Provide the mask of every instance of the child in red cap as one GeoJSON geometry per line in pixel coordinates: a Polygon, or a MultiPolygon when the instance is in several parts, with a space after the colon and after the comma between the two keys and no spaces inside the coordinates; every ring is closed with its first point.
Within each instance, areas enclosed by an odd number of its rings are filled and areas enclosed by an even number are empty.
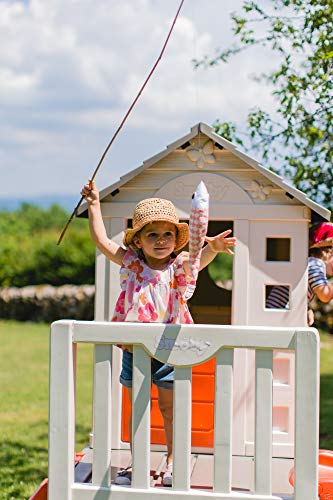
{"type": "MultiPolygon", "coordinates": [[[[309,305],[316,296],[322,302],[326,303],[333,299],[333,283],[328,281],[327,276],[333,276],[333,223],[323,222],[312,225],[309,232],[309,247],[308,270],[308,303],[309,305]]],[[[270,294],[266,299],[266,308],[273,309],[278,309],[286,307],[289,301],[289,288],[286,286],[273,287],[270,294]]],[[[309,307],[308,312],[308,325],[311,326],[314,322],[314,316],[313,312],[309,307]]]]}
{"type": "MultiPolygon", "coordinates": [[[[308,299],[310,303],[316,295],[320,301],[326,303],[333,299],[333,283],[328,281],[327,276],[333,276],[333,223],[323,222],[312,225],[309,235],[309,241],[310,245],[309,249],[308,272],[308,299]]],[[[310,326],[313,322],[313,314],[310,309],[308,321],[310,326]]]]}

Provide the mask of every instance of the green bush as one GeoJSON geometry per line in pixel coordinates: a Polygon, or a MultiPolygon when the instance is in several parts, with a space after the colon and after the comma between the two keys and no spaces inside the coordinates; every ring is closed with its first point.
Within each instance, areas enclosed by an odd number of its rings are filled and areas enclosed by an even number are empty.
{"type": "Polygon", "coordinates": [[[35,206],[24,203],[20,209],[14,212],[0,211],[0,286],[22,286],[47,283],[56,286],[70,283],[79,285],[94,283],[94,262],[95,248],[90,238],[87,220],[74,219],[61,245],[57,247],[57,241],[61,231],[68,219],[68,213],[56,204],[45,210],[35,206]]]}
{"type": "Polygon", "coordinates": [[[233,256],[226,253],[218,253],[212,262],[208,265],[208,271],[211,278],[214,282],[226,282],[232,280],[233,274],[233,256]]]}

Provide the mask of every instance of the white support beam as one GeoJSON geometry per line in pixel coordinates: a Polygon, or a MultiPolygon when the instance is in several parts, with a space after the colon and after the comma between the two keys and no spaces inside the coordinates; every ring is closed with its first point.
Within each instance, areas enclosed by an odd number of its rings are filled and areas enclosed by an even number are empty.
{"type": "Polygon", "coordinates": [[[313,329],[305,331],[299,330],[296,335],[296,346],[295,369],[296,374],[295,403],[295,500],[312,500],[317,498],[318,486],[318,458],[319,436],[319,378],[320,346],[318,333],[313,329]]]}
{"type": "Polygon", "coordinates": [[[192,371],[190,367],[183,367],[181,368],[175,368],[174,377],[174,412],[173,435],[173,489],[180,491],[188,491],[190,487],[191,459],[191,383],[192,371]]]}
{"type": "Polygon", "coordinates": [[[74,452],[75,430],[74,368],[74,358],[73,353],[76,349],[76,345],[72,343],[72,320],[52,323],[50,335],[50,368],[49,375],[50,379],[49,390],[49,433],[48,500],[72,500],[71,488],[74,481],[74,452]]]}
{"type": "Polygon", "coordinates": [[[272,372],[273,366],[273,350],[256,350],[255,405],[255,492],[258,494],[272,495],[272,407],[273,399],[272,395],[273,389],[273,376],[272,372]]]}
{"type": "Polygon", "coordinates": [[[94,370],[94,379],[96,390],[94,396],[94,405],[93,409],[94,419],[94,443],[93,456],[92,485],[109,486],[111,481],[111,345],[95,345],[94,370]]]}
{"type": "Polygon", "coordinates": [[[151,359],[142,347],[134,346],[133,351],[133,377],[132,400],[132,449],[133,461],[132,484],[133,488],[145,489],[149,488],[150,482],[150,401],[151,379],[151,359]]]}
{"type": "Polygon", "coordinates": [[[216,356],[215,400],[214,437],[214,491],[222,493],[231,493],[231,482],[232,472],[231,468],[232,460],[232,426],[233,404],[233,365],[234,349],[221,349],[216,356]]]}

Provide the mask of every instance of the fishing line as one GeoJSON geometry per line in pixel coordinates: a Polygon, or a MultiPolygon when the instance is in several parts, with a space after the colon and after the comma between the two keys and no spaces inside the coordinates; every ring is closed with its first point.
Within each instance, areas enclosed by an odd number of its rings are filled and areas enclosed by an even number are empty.
{"type": "MultiPolygon", "coordinates": [[[[193,54],[192,61],[198,59],[198,32],[196,27],[197,13],[197,5],[195,0],[192,0],[191,6],[192,12],[191,10],[193,26],[192,39],[192,46],[193,54]]],[[[194,123],[200,123],[199,98],[199,92],[200,88],[199,79],[199,72],[195,69],[191,68],[194,73],[193,80],[194,92],[193,90],[194,100],[194,106],[195,114],[194,119],[195,117],[194,123]]],[[[201,130],[199,124],[197,148],[201,148],[201,130]]]]}
{"type": "MultiPolygon", "coordinates": [[[[177,11],[165,41],[160,54],[157,59],[140,89],[137,95],[130,106],[119,126],[110,141],[100,159],[97,166],[90,179],[94,180],[110,148],[138,100],[144,89],[149,81],[162,57],[180,12],[182,7],[185,0],[181,0],[180,4],[177,11]]],[[[84,199],[83,195],[74,209],[63,230],[58,240],[57,245],[61,245],[60,244],[70,224],[77,212],[81,204],[84,199]]]]}

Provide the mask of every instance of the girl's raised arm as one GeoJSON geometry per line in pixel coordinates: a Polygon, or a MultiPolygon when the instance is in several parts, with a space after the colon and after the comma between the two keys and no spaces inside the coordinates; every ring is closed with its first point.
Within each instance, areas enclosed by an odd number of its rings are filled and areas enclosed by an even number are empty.
{"type": "Polygon", "coordinates": [[[84,197],[88,204],[89,222],[89,226],[92,239],[97,248],[108,258],[114,262],[120,265],[126,251],[115,242],[108,237],[104,225],[101,212],[99,196],[99,192],[93,180],[90,180],[88,184],[85,184],[81,191],[81,195],[84,197]]]}

